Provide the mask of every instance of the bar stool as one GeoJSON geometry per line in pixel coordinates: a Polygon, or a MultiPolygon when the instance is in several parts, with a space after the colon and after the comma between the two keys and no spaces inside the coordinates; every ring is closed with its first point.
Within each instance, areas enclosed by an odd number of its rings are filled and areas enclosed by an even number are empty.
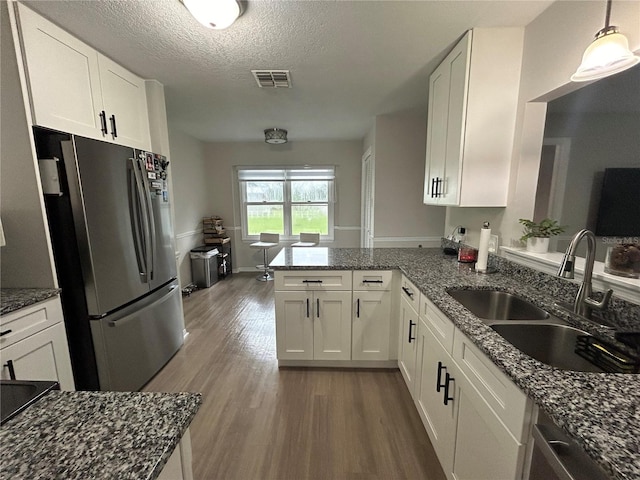
{"type": "Polygon", "coordinates": [[[257,268],[263,269],[263,273],[257,277],[257,280],[262,281],[268,281],[273,280],[274,277],[270,274],[268,267],[268,249],[275,247],[279,245],[279,234],[261,233],[260,236],[260,241],[250,244],[250,248],[263,249],[263,258],[264,264],[256,267],[257,268]]]}
{"type": "Polygon", "coordinates": [[[313,247],[319,244],[320,237],[320,233],[300,233],[300,241],[296,242],[291,245],[293,247],[313,247]]]}

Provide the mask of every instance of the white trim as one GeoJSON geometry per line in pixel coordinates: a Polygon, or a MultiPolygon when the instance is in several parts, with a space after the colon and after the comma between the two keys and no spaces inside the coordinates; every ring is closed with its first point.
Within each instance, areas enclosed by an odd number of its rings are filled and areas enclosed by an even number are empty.
{"type": "Polygon", "coordinates": [[[176,239],[182,239],[190,237],[197,235],[201,235],[203,234],[203,230],[201,228],[200,230],[196,230],[178,233],[175,236],[176,239]]]}
{"type": "Polygon", "coordinates": [[[438,242],[438,245],[441,241],[441,236],[434,236],[432,237],[373,237],[374,242],[438,242]]]}
{"type": "Polygon", "coordinates": [[[351,231],[357,231],[361,230],[361,227],[359,226],[334,226],[335,231],[336,230],[351,231]]]}
{"type": "Polygon", "coordinates": [[[311,367],[349,368],[381,368],[398,369],[398,360],[393,359],[389,360],[382,360],[356,361],[352,360],[338,361],[308,360],[278,360],[278,367],[290,367],[294,366],[311,367]]]}

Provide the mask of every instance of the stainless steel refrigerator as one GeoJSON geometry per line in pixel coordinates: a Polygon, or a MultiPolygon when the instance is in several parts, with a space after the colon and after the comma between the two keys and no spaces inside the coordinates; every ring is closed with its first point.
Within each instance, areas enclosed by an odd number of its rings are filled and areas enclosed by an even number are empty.
{"type": "Polygon", "coordinates": [[[36,147],[41,168],[48,218],[59,281],[76,387],[85,390],[138,390],[170,359],[183,343],[184,323],[178,286],[167,180],[167,160],[159,155],[109,143],[37,128],[35,133],[36,147]],[[45,178],[52,169],[59,179],[57,188],[48,188],[51,178],[45,178]]]}

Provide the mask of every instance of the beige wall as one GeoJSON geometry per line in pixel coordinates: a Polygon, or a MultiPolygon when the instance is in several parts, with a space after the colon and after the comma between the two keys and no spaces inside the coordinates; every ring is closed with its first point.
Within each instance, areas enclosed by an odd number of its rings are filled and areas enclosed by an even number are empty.
{"type": "MultiPolygon", "coordinates": [[[[508,206],[504,208],[477,209],[471,208],[447,208],[446,232],[459,223],[468,227],[468,242],[477,245],[482,221],[490,220],[494,233],[499,233],[501,245],[517,245],[522,231],[517,219],[533,217],[538,173],[543,137],[546,102],[563,94],[578,89],[581,85],[570,82],[569,77],[576,69],[584,51],[604,22],[605,2],[579,1],[557,1],[526,27],[518,111],[508,206]]],[[[613,4],[610,24],[620,26],[620,31],[626,35],[632,50],[640,52],[640,1],[620,1],[613,4]]]]}
{"type": "Polygon", "coordinates": [[[360,141],[294,141],[276,147],[262,142],[231,142],[209,143],[205,145],[206,166],[204,173],[208,187],[210,215],[218,215],[222,217],[226,228],[232,238],[232,249],[234,269],[254,269],[256,265],[262,263],[262,251],[249,248],[249,242],[243,242],[241,236],[240,208],[237,183],[234,177],[234,166],[249,166],[272,165],[278,166],[313,165],[335,165],[336,171],[337,201],[334,220],[336,228],[334,242],[321,245],[341,247],[355,247],[359,246],[360,230],[360,165],[362,153],[360,141]]]}
{"type": "Polygon", "coordinates": [[[181,287],[191,283],[191,274],[189,252],[193,247],[203,244],[202,229],[202,217],[211,214],[210,178],[207,178],[203,143],[169,125],[170,163],[173,190],[175,221],[174,226],[179,276],[181,287]]]}
{"type": "Polygon", "coordinates": [[[8,13],[7,2],[0,2],[1,24],[1,55],[0,124],[0,212],[7,245],[1,248],[0,257],[1,284],[3,288],[18,287],[34,287],[49,288],[57,286],[48,234],[48,229],[44,215],[44,207],[29,134],[30,127],[27,121],[8,13]]]}
{"type": "Polygon", "coordinates": [[[437,246],[444,233],[445,208],[423,205],[423,188],[425,164],[426,136],[426,114],[402,113],[377,116],[374,127],[364,141],[365,149],[373,145],[375,160],[375,183],[374,246],[437,246]]]}

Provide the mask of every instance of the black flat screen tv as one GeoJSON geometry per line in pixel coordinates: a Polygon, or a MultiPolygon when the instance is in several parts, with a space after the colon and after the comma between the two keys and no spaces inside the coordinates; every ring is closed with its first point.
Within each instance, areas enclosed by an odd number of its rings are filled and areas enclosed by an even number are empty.
{"type": "Polygon", "coordinates": [[[640,168],[611,168],[605,169],[595,231],[596,236],[640,237],[640,168]]]}

